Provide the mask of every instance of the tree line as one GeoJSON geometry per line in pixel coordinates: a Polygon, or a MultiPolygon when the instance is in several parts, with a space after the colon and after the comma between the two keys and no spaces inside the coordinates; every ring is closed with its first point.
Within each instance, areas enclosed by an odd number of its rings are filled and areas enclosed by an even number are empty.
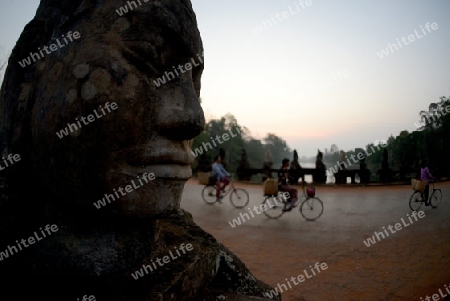
{"type": "MultiPolygon", "coordinates": [[[[416,130],[410,132],[406,130],[402,131],[395,137],[391,135],[387,140],[388,145],[383,152],[374,152],[364,160],[367,167],[376,178],[380,175],[383,159],[393,179],[404,179],[407,173],[420,171],[420,163],[423,159],[428,161],[430,169],[438,177],[448,177],[450,173],[450,101],[449,97],[441,96],[438,101],[430,104],[427,110],[420,111],[418,120],[414,123],[416,130]]],[[[209,171],[215,155],[221,154],[225,158],[224,162],[230,172],[236,172],[242,158],[242,151],[246,150],[246,167],[262,168],[268,155],[277,169],[282,159],[286,157],[292,160],[293,152],[287,144],[285,140],[272,133],[268,133],[262,140],[252,137],[248,128],[239,124],[233,114],[228,114],[218,119],[210,120],[206,125],[204,131],[192,141],[192,149],[196,157],[192,165],[194,173],[200,170],[209,171]],[[224,133],[231,132],[227,140],[223,139],[224,133]]],[[[327,168],[334,166],[340,159],[340,150],[336,144],[332,144],[329,150],[325,149],[323,155],[323,162],[327,168]]],[[[10,52],[0,47],[0,85],[2,82],[10,52]]],[[[362,149],[344,151],[347,158],[357,153],[362,149]]],[[[300,158],[304,162],[316,162],[316,156],[300,158]]],[[[366,149],[370,149],[375,144],[371,143],[366,145],[366,149]]],[[[359,165],[353,165],[352,168],[358,169],[359,165]]]]}
{"type": "MultiPolygon", "coordinates": [[[[374,152],[365,158],[365,166],[370,170],[373,181],[378,181],[382,170],[388,170],[389,180],[406,180],[408,174],[420,172],[420,164],[422,160],[427,160],[431,171],[436,177],[448,177],[450,168],[450,99],[443,96],[436,102],[430,104],[427,110],[420,111],[418,120],[414,123],[416,129],[411,132],[406,130],[402,131],[395,137],[391,135],[386,140],[388,145],[381,151],[374,152]]],[[[245,164],[247,168],[263,168],[265,163],[268,159],[274,164],[272,168],[278,168],[282,159],[287,157],[293,160],[293,152],[284,139],[272,133],[268,133],[262,140],[252,137],[248,128],[239,124],[235,117],[230,113],[218,119],[212,119],[207,123],[203,132],[192,141],[192,151],[196,158],[192,166],[194,173],[201,171],[210,171],[213,159],[216,155],[224,156],[224,163],[228,171],[235,173],[240,165],[245,164]],[[241,162],[244,156],[247,162],[241,162]],[[243,150],[247,155],[243,156],[243,150]]],[[[340,150],[336,144],[332,144],[330,149],[322,150],[324,163],[327,169],[335,165],[340,159],[340,150]]],[[[347,158],[362,151],[361,147],[344,152],[347,158]]],[[[300,158],[302,162],[316,162],[316,156],[300,158]]],[[[377,146],[372,143],[368,143],[364,149],[368,150],[377,146]]],[[[354,164],[351,169],[360,169],[359,164],[354,164]]]]}
{"type": "Polygon", "coordinates": [[[194,163],[192,164],[193,172],[202,171],[206,172],[211,170],[211,166],[216,155],[220,155],[224,158],[223,162],[228,171],[235,173],[241,163],[242,151],[245,150],[248,155],[248,167],[262,168],[267,156],[269,156],[271,161],[277,164],[285,157],[291,158],[292,153],[285,140],[272,133],[267,134],[262,140],[257,139],[251,136],[249,129],[239,124],[235,117],[231,114],[227,114],[219,119],[212,119],[206,124],[203,132],[192,141],[192,152],[196,157],[194,163]],[[229,136],[227,140],[223,139],[224,133],[229,136]]]}

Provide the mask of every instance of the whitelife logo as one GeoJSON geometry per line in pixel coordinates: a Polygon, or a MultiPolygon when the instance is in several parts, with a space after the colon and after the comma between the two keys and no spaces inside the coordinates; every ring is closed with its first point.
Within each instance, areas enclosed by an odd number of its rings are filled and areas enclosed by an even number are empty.
{"type": "MultiPolygon", "coordinates": [[[[186,251],[192,251],[193,247],[191,243],[186,244],[186,246],[183,242],[179,247],[179,249],[175,246],[175,251],[178,256],[176,256],[171,252],[173,251],[169,251],[169,255],[164,256],[162,259],[158,257],[155,260],[161,268],[164,264],[168,264],[171,260],[174,260],[180,257],[181,257],[180,251],[180,249],[184,256],[185,253],[186,255],[186,251]]],[[[131,274],[132,277],[136,280],[137,280],[142,277],[143,277],[150,272],[156,271],[158,267],[152,259],[151,264],[147,265],[143,264],[143,268],[142,268],[131,274]]]]}
{"type": "Polygon", "coordinates": [[[288,6],[288,10],[284,11],[281,13],[277,13],[275,14],[276,20],[273,15],[270,16],[270,20],[263,20],[258,26],[253,28],[251,30],[253,34],[257,34],[262,32],[267,29],[274,26],[279,22],[281,22],[290,17],[300,12],[308,7],[312,5],[312,0],[298,0],[300,1],[294,3],[295,7],[293,10],[292,6],[288,6]]]}
{"type": "Polygon", "coordinates": [[[267,292],[262,293],[267,297],[268,297],[272,299],[280,293],[284,293],[283,292],[288,290],[287,284],[289,286],[289,289],[292,289],[291,280],[295,286],[296,285],[297,285],[304,281],[313,277],[316,276],[316,270],[318,275],[319,274],[323,271],[327,269],[328,269],[328,265],[324,262],[320,263],[316,262],[313,269],[313,266],[309,266],[312,275],[309,274],[307,270],[303,270],[303,274],[301,274],[296,277],[291,277],[289,281],[287,278],[285,278],[287,285],[285,284],[278,284],[274,291],[273,289],[267,293],[267,292]]]}
{"type": "MultiPolygon", "coordinates": [[[[433,294],[432,297],[431,297],[427,295],[423,300],[423,297],[420,297],[420,301],[429,301],[434,300],[432,301],[437,301],[450,295],[450,290],[446,283],[444,285],[446,290],[448,294],[443,293],[441,288],[438,289],[439,294],[433,294]]],[[[445,300],[447,300],[446,298],[445,300]]]]}
{"type": "Polygon", "coordinates": [[[36,230],[33,235],[34,236],[31,236],[27,239],[21,239],[20,242],[16,240],[17,245],[15,246],[10,246],[8,245],[6,250],[1,252],[0,253],[0,261],[3,261],[3,259],[13,255],[17,253],[22,250],[22,246],[24,248],[30,247],[29,246],[58,231],[59,230],[56,224],[51,225],[51,226],[47,224],[44,229],[40,228],[39,227],[41,236],[39,236],[39,234],[36,230]]]}
{"type": "MultiPolygon", "coordinates": [[[[92,295],[88,297],[87,295],[84,295],[81,301],[96,301],[96,300],[95,296],[92,295]]],[[[80,301],[79,297],[78,299],[77,297],[77,301],[80,301]]]]}
{"type": "Polygon", "coordinates": [[[40,59],[44,58],[44,50],[46,54],[50,54],[53,52],[57,51],[59,49],[64,47],[70,43],[66,40],[69,39],[71,43],[75,40],[79,39],[81,36],[79,32],[78,31],[74,31],[73,33],[70,31],[66,34],[67,38],[63,35],[61,36],[65,44],[62,44],[59,39],[58,37],[56,40],[57,44],[51,44],[47,47],[48,46],[44,46],[42,50],[39,46],[38,51],[40,53],[36,53],[30,52],[29,56],[21,61],[18,62],[21,67],[24,68],[32,63],[31,61],[32,59],[34,63],[35,62],[40,59]]]}
{"type": "MultiPolygon", "coordinates": [[[[103,198],[102,199],[95,202],[92,204],[98,209],[100,209],[105,206],[109,203],[118,199],[122,196],[124,196],[141,187],[145,185],[144,184],[139,176],[137,178],[139,182],[142,185],[138,186],[137,186],[134,180],[130,180],[132,185],[128,185],[123,188],[124,187],[119,187],[116,192],[116,189],[113,189],[115,196],[112,194],[107,194],[105,193],[103,198]]],[[[154,173],[149,173],[151,174],[143,173],[142,178],[146,184],[155,179],[155,177],[154,173]]]]}
{"type": "MultiPolygon", "coordinates": [[[[219,145],[230,139],[230,137],[233,138],[238,136],[237,134],[233,134],[231,127],[228,131],[230,134],[230,136],[225,132],[222,136],[223,141],[220,140],[221,137],[217,134],[215,138],[211,137],[210,138],[215,147],[217,147],[217,146],[214,140],[216,140],[217,141],[219,145]]],[[[193,151],[191,149],[191,153],[196,157],[199,155],[203,154],[203,149],[205,150],[205,154],[208,150],[208,145],[210,150],[211,150],[213,149],[212,145],[208,142],[203,142],[201,146],[193,151]]],[[[237,132],[240,133],[239,128],[235,127],[237,132]]]]}
{"type": "Polygon", "coordinates": [[[429,124],[433,124],[438,122],[440,118],[450,113],[450,106],[446,106],[445,109],[443,106],[439,105],[435,113],[435,115],[432,115],[428,113],[426,113],[420,116],[419,119],[418,123],[413,123],[416,128],[415,130],[423,130],[426,125],[429,124]],[[423,120],[426,119],[426,121],[423,120]]]}
{"type": "Polygon", "coordinates": [[[76,120],[77,124],[73,123],[68,123],[66,127],[58,132],[56,132],[56,135],[61,139],[64,137],[69,135],[69,129],[71,134],[75,131],[77,131],[82,128],[82,126],[81,122],[83,122],[84,125],[89,125],[87,124],[91,123],[96,120],[101,118],[107,114],[104,109],[105,108],[109,114],[110,112],[111,114],[111,110],[115,110],[119,107],[118,106],[116,102],[111,103],[111,105],[108,101],[104,106],[104,108],[100,106],[100,111],[101,111],[103,115],[101,115],[95,110],[92,112],[95,114],[91,114],[86,117],[82,116],[80,121],[77,117],[76,120]]]}
{"type": "MultiPolygon", "coordinates": [[[[334,167],[330,167],[327,171],[326,169],[327,176],[332,176],[340,170],[342,171],[344,167],[345,168],[352,166],[352,162],[351,164],[349,157],[347,161],[337,162],[337,163],[334,167]]],[[[372,153],[370,153],[369,149],[364,149],[363,148],[364,152],[360,152],[355,156],[353,153],[350,157],[355,164],[359,162],[359,160],[361,160],[372,155],[376,151],[372,145],[371,147],[372,153]]],[[[388,145],[387,141],[385,140],[381,140],[380,143],[376,147],[378,151],[380,150],[380,146],[384,148],[388,145]]]]}
{"type": "MultiPolygon", "coordinates": [[[[119,16],[123,16],[124,14],[128,13],[128,9],[129,8],[131,12],[135,7],[136,8],[138,8],[136,1],[127,1],[127,3],[128,4],[123,6],[116,10],[116,12],[119,16]],[[134,5],[134,7],[133,9],[132,5],[134,5]]],[[[137,1],[140,4],[138,5],[142,5],[141,0],[138,0],[137,1]]],[[[142,1],[146,3],[150,1],[148,0],[142,0],[142,1]]]]}
{"type": "MultiPolygon", "coordinates": [[[[258,215],[265,211],[274,207],[280,203],[276,200],[279,198],[273,196],[272,201],[275,203],[271,204],[269,199],[266,204],[262,204],[258,207],[258,206],[254,205],[253,210],[258,215]],[[258,208],[261,210],[259,211],[258,212],[258,208]]],[[[228,222],[231,227],[234,228],[239,225],[249,220],[250,220],[250,216],[246,213],[240,213],[239,217],[234,219],[230,222],[228,222]]],[[[288,192],[284,192],[280,198],[282,199],[282,202],[287,200],[289,198],[289,194],[288,192]]],[[[253,213],[251,208],[247,208],[253,219],[255,216],[253,213]]]]}
{"type": "MultiPolygon", "coordinates": [[[[389,237],[389,233],[385,227],[383,227],[384,234],[383,232],[377,232],[375,231],[373,236],[368,238],[368,239],[363,241],[363,242],[368,248],[372,245],[376,244],[377,240],[374,238],[377,238],[379,242],[382,239],[386,239],[384,238],[389,237]]],[[[411,218],[408,213],[407,216],[411,224],[406,223],[404,219],[402,217],[401,220],[402,224],[397,222],[394,226],[390,225],[387,227],[392,235],[403,228],[402,226],[407,227],[414,223],[413,222],[412,218],[411,218]]],[[[424,216],[425,218],[425,213],[422,211],[418,211],[420,212],[413,211],[411,214],[415,221],[418,221],[417,215],[421,220],[424,216]]]]}
{"type": "Polygon", "coordinates": [[[19,154],[13,154],[15,155],[9,154],[8,154],[6,158],[2,156],[3,164],[0,161],[0,171],[5,169],[10,166],[11,166],[21,160],[21,158],[19,154]]]}
{"type": "Polygon", "coordinates": [[[181,64],[177,67],[173,66],[173,71],[174,72],[166,71],[164,75],[156,80],[156,82],[154,79],[153,83],[158,87],[169,82],[170,81],[180,76],[180,73],[183,74],[191,70],[195,67],[199,66],[204,63],[202,58],[203,58],[204,54],[202,53],[201,55],[197,54],[197,57],[200,62],[200,63],[195,62],[195,58],[191,58],[191,62],[187,62],[186,64],[182,65],[181,64]]]}
{"type": "MultiPolygon", "coordinates": [[[[396,46],[398,45],[401,49],[403,47],[401,42],[406,46],[415,41],[416,41],[416,37],[418,39],[420,39],[428,34],[427,33],[424,28],[421,25],[420,27],[422,31],[423,35],[421,35],[416,31],[418,30],[414,30],[414,34],[407,35],[409,36],[407,37],[402,37],[400,42],[398,38],[395,40],[397,40],[397,44],[388,44],[388,47],[387,47],[379,52],[377,52],[377,55],[381,58],[383,58],[389,55],[389,54],[399,50],[400,49],[396,46]]],[[[426,30],[427,28],[428,33],[432,33],[431,32],[430,28],[434,30],[436,30],[439,28],[437,23],[435,22],[432,23],[428,22],[425,25],[426,30]]]]}

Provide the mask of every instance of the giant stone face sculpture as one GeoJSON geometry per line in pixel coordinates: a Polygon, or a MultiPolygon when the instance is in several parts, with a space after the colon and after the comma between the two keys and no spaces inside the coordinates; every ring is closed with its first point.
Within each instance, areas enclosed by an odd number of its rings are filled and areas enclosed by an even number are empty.
{"type": "Polygon", "coordinates": [[[95,296],[99,300],[214,300],[218,294],[247,301],[246,296],[264,297],[263,293],[271,288],[254,278],[238,258],[194,223],[190,214],[180,209],[180,200],[185,182],[191,175],[190,141],[204,129],[204,115],[198,100],[203,64],[194,64],[164,84],[156,85],[155,80],[179,66],[201,58],[203,47],[190,0],[141,1],[96,0],[48,0],[41,3],[33,20],[26,26],[11,55],[0,95],[2,156],[19,154],[21,160],[10,166],[3,173],[4,186],[0,207],[0,249],[8,252],[0,263],[6,291],[17,281],[28,289],[13,292],[18,300],[75,300],[87,294],[95,296]],[[170,260],[155,267],[155,260],[169,254],[170,260]],[[117,9],[127,4],[130,11],[118,13],[117,9]],[[147,271],[137,280],[135,271],[147,271]]]}

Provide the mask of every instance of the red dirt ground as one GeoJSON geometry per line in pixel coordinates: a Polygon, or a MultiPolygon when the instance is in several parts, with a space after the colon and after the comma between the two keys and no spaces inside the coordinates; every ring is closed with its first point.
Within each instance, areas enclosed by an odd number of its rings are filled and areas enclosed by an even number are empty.
{"type": "MultiPolygon", "coordinates": [[[[233,229],[227,222],[247,211],[234,208],[227,199],[224,204],[207,205],[200,200],[202,186],[192,180],[187,183],[183,197],[182,207],[192,213],[197,223],[208,232],[212,234],[239,257],[256,277],[273,286],[287,282],[286,278],[296,277],[318,261],[327,263],[328,269],[298,285],[292,283],[292,288],[282,294],[283,301],[376,300],[403,301],[418,300],[437,293],[440,288],[445,292],[444,284],[450,285],[450,205],[447,200],[450,193],[450,182],[437,184],[443,189],[442,205],[436,209],[422,207],[425,217],[369,247],[364,246],[363,241],[385,226],[392,225],[411,214],[407,200],[412,191],[408,186],[344,187],[317,187],[317,193],[324,203],[324,214],[315,222],[308,222],[303,219],[297,210],[284,215],[278,220],[270,220],[262,214],[233,229]]],[[[251,201],[249,207],[262,203],[262,186],[237,183],[236,186],[245,188],[249,192],[251,201]]]]}

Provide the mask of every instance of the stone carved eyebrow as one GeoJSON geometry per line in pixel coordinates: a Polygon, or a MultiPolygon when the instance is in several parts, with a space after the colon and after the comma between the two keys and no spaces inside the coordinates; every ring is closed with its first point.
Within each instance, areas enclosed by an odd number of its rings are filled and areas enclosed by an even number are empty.
{"type": "Polygon", "coordinates": [[[153,62],[153,60],[145,59],[146,56],[139,52],[139,48],[135,49],[134,47],[127,46],[123,49],[122,50],[122,54],[125,59],[132,65],[141,72],[145,74],[150,74],[157,75],[159,71],[160,68],[157,68],[153,62]]]}
{"type": "MultiPolygon", "coordinates": [[[[201,33],[187,30],[189,26],[183,25],[181,20],[177,23],[171,25],[166,22],[167,14],[172,14],[176,20],[177,14],[166,6],[162,7],[157,7],[153,6],[144,10],[135,10],[128,13],[126,17],[130,21],[131,25],[129,29],[125,31],[122,40],[125,46],[122,50],[123,56],[139,70],[147,73],[158,74],[159,69],[166,69],[175,64],[184,64],[193,57],[196,57],[203,49],[200,34],[201,33]],[[132,19],[141,20],[146,20],[133,25],[132,19]],[[158,36],[162,42],[157,42],[158,36]],[[142,31],[137,35],[136,30],[142,31]],[[146,46],[147,42],[151,44],[146,46]],[[169,55],[164,56],[163,53],[169,55]]],[[[190,14],[185,16],[189,23],[196,23],[195,15],[190,14]]],[[[184,12],[189,8],[186,8],[184,12]]]]}
{"type": "MultiPolygon", "coordinates": [[[[124,47],[122,50],[122,54],[124,58],[141,72],[159,77],[165,71],[171,71],[174,66],[183,65],[190,62],[192,58],[198,62],[197,55],[201,55],[202,49],[196,52],[191,45],[181,44],[185,41],[178,36],[171,36],[175,39],[170,39],[169,43],[164,43],[165,45],[169,44],[171,49],[168,56],[162,58],[160,54],[164,51],[164,46],[160,47],[155,47],[151,45],[147,48],[142,45],[149,42],[145,42],[134,40],[129,40],[124,43],[124,47]],[[189,47],[189,52],[187,51],[187,47],[189,47]]],[[[193,66],[192,71],[194,75],[201,70],[203,63],[198,66],[193,66]]]]}
{"type": "Polygon", "coordinates": [[[198,51],[203,48],[197,22],[196,16],[189,1],[185,1],[181,0],[182,7],[166,5],[162,6],[154,6],[150,7],[150,11],[153,9],[154,13],[152,17],[152,21],[157,23],[163,34],[170,37],[174,45],[180,45],[176,52],[185,52],[190,57],[195,56],[198,51]],[[178,20],[178,23],[167,23],[168,15],[172,15],[174,20],[178,20]]]}

